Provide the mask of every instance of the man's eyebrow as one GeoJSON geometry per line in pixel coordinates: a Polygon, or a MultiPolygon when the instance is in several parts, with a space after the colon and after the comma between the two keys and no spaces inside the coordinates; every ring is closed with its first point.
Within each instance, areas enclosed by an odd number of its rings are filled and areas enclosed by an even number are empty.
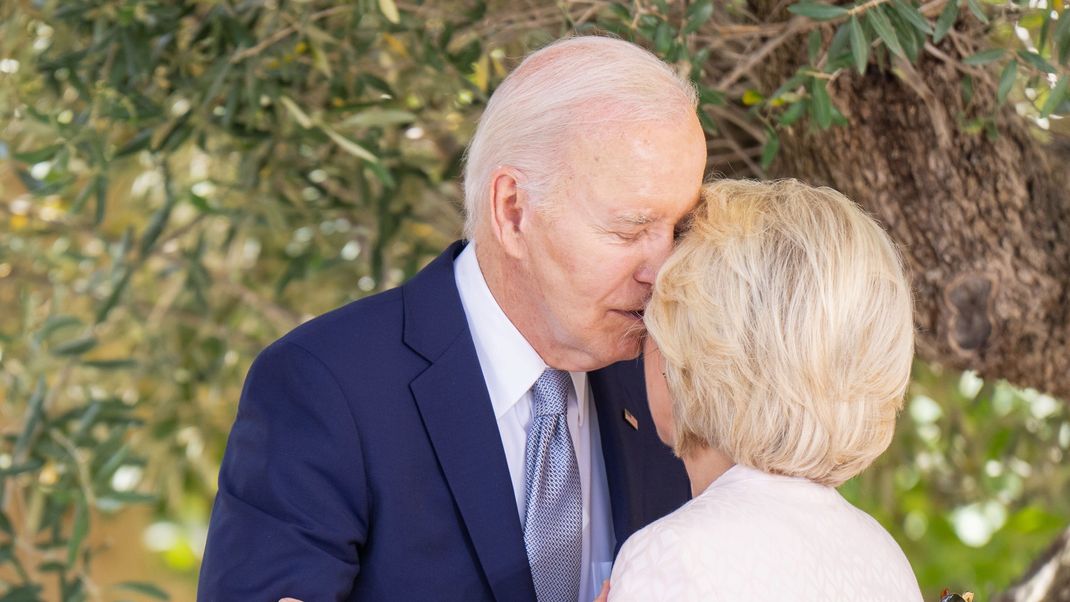
{"type": "Polygon", "coordinates": [[[657,221],[656,217],[648,213],[643,212],[641,213],[629,213],[616,216],[613,221],[619,223],[627,225],[638,226],[645,225],[657,221]]]}

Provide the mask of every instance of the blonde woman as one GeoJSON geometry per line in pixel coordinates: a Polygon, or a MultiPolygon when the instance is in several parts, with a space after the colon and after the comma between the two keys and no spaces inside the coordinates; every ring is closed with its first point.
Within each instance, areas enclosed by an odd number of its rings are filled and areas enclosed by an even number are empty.
{"type": "Polygon", "coordinates": [[[645,362],[649,403],[659,436],[685,462],[694,498],[676,512],[634,534],[623,547],[614,566],[608,600],[826,601],[831,600],[920,601],[920,592],[909,563],[892,537],[870,516],[846,502],[834,489],[866,468],[888,446],[908,381],[913,351],[912,300],[903,267],[889,236],[858,207],[839,192],[788,180],[775,182],[721,181],[708,186],[688,232],[661,271],[645,318],[650,333],[645,362]]]}

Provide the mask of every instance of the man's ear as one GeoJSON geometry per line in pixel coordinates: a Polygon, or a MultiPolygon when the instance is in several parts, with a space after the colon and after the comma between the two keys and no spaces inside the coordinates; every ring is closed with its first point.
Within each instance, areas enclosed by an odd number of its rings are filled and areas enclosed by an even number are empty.
{"type": "Polygon", "coordinates": [[[520,258],[526,253],[526,247],[523,235],[532,216],[528,194],[518,186],[518,174],[514,168],[506,167],[498,167],[491,173],[489,208],[491,233],[505,252],[511,257],[520,258]]]}

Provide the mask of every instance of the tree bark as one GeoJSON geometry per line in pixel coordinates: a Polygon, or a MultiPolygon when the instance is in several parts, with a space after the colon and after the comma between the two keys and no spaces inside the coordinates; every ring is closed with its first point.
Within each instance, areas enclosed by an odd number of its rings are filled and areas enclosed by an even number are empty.
{"type": "MultiPolygon", "coordinates": [[[[959,369],[973,369],[985,378],[1002,378],[1070,400],[1070,172],[1052,156],[1055,146],[1042,142],[1039,130],[1008,106],[998,109],[993,78],[977,69],[972,100],[963,100],[960,64],[925,55],[917,66],[897,62],[894,72],[871,65],[864,75],[844,70],[828,88],[834,102],[851,124],[819,132],[809,122],[784,131],[772,176],[793,177],[838,189],[876,215],[899,244],[914,281],[919,355],[925,360],[959,369]],[[997,134],[971,133],[965,125],[972,119],[994,115],[997,134]]],[[[768,92],[794,72],[805,54],[801,39],[778,50],[758,67],[758,78],[768,92]]],[[[949,56],[958,56],[953,47],[939,48],[949,56]]],[[[979,34],[961,37],[979,40],[979,34]]]]}

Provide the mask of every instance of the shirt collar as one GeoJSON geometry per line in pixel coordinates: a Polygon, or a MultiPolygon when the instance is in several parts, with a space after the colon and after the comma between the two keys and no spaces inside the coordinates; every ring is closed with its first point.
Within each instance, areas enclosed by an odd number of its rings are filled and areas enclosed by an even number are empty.
{"type": "MultiPolygon", "coordinates": [[[[470,242],[454,262],[455,280],[497,420],[521,400],[548,366],[506,315],[494,298],[484,278],[476,255],[474,242],[470,242]]],[[[586,388],[587,376],[585,372],[571,372],[578,403],[579,424],[584,424],[586,409],[586,388]]]]}

